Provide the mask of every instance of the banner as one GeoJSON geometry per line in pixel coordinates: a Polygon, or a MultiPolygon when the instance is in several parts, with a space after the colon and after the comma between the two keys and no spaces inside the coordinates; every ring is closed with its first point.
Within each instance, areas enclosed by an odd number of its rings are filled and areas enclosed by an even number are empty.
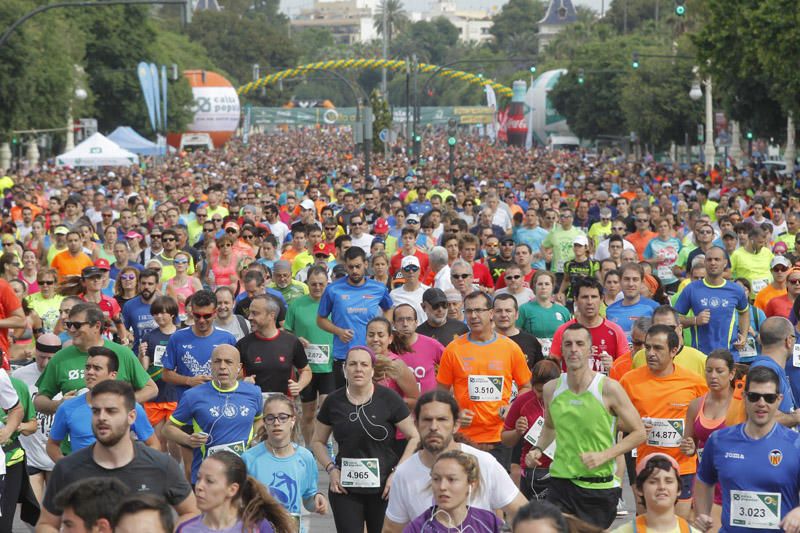
{"type": "MultiPolygon", "coordinates": [[[[251,107],[251,126],[294,125],[324,125],[351,126],[356,123],[356,108],[350,107],[329,109],[321,108],[283,108],[251,107]]],[[[451,119],[455,119],[458,124],[491,124],[495,118],[491,109],[483,106],[463,106],[461,107],[421,107],[419,124],[423,126],[430,125],[445,125],[451,119]]],[[[392,109],[393,123],[398,124],[404,124],[406,119],[406,111],[404,106],[397,106],[392,109]]],[[[413,109],[409,109],[409,121],[413,115],[413,109]]],[[[363,107],[360,115],[365,115],[363,107]]]]}
{"type": "Polygon", "coordinates": [[[162,131],[161,102],[159,78],[158,69],[154,63],[150,63],[149,66],[151,73],[151,77],[150,79],[151,85],[150,89],[153,95],[156,119],[156,131],[162,131]]]}
{"type": "Polygon", "coordinates": [[[168,131],[167,116],[168,103],[167,94],[167,70],[165,65],[161,65],[161,87],[162,109],[162,131],[168,131]]]}
{"type": "Polygon", "coordinates": [[[155,106],[158,104],[154,101],[151,89],[152,85],[152,74],[148,64],[144,62],[140,62],[137,67],[137,73],[144,97],[152,130],[157,132],[157,126],[155,112],[155,106]]]}

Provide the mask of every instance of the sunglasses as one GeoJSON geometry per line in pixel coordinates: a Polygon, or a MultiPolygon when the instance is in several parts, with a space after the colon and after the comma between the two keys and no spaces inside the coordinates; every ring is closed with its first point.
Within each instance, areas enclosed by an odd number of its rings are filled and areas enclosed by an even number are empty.
{"type": "Polygon", "coordinates": [[[508,275],[504,277],[507,280],[517,280],[523,277],[520,275],[508,275]]]}
{"type": "Polygon", "coordinates": [[[785,272],[789,270],[787,267],[779,266],[777,266],[772,269],[773,272],[781,272],[779,273],[785,272]]]}
{"type": "Polygon", "coordinates": [[[197,213],[196,216],[198,218],[206,218],[207,216],[207,214],[201,214],[197,213]]]}
{"type": "Polygon", "coordinates": [[[222,223],[223,218],[212,218],[212,221],[215,223],[222,223]]]}
{"type": "Polygon", "coordinates": [[[241,237],[246,240],[250,240],[254,238],[254,235],[250,234],[244,235],[244,233],[241,237]]]}
{"type": "Polygon", "coordinates": [[[2,242],[2,245],[5,246],[13,246],[15,243],[12,241],[8,241],[10,242],[2,242]]]}
{"type": "Polygon", "coordinates": [[[230,248],[232,245],[229,243],[225,244],[223,244],[218,247],[222,248],[230,248]]]}
{"type": "Polygon", "coordinates": [[[188,260],[186,259],[176,259],[172,262],[174,262],[174,264],[188,264],[188,260]]]}
{"type": "Polygon", "coordinates": [[[415,265],[409,265],[401,269],[405,272],[416,272],[420,270],[420,268],[415,265]]]}
{"type": "Polygon", "coordinates": [[[119,276],[121,280],[134,280],[136,279],[136,275],[134,274],[123,274],[119,276]]]}
{"type": "Polygon", "coordinates": [[[79,329],[83,326],[88,324],[91,322],[85,321],[65,321],[64,324],[67,329],[79,329]]]}
{"type": "Polygon", "coordinates": [[[773,404],[777,401],[779,394],[775,393],[765,393],[745,392],[745,395],[748,401],[752,403],[756,403],[763,398],[765,402],[769,404],[773,404]]]}
{"type": "Polygon", "coordinates": [[[38,284],[41,286],[51,286],[55,284],[55,281],[53,280],[47,280],[43,281],[38,281],[38,284]]]}
{"type": "Polygon", "coordinates": [[[192,312],[193,317],[197,320],[208,320],[212,319],[215,313],[200,313],[192,312]]]}
{"type": "Polygon", "coordinates": [[[233,234],[237,233],[237,230],[233,228],[229,228],[224,231],[229,234],[233,234]]]}
{"type": "Polygon", "coordinates": [[[790,279],[786,281],[794,285],[800,285],[800,279],[790,279]]]}
{"type": "Polygon", "coordinates": [[[463,274],[451,274],[451,277],[454,279],[466,279],[471,277],[473,275],[469,274],[465,274],[467,273],[463,274]]]}
{"type": "Polygon", "coordinates": [[[363,225],[363,222],[359,222],[351,221],[351,226],[359,226],[363,225]]]}
{"type": "Polygon", "coordinates": [[[337,227],[335,226],[327,226],[323,229],[325,229],[325,231],[336,231],[337,227]]]}
{"type": "Polygon", "coordinates": [[[419,222],[415,220],[408,220],[407,223],[410,224],[415,224],[413,225],[419,224],[419,222]]]}
{"type": "Polygon", "coordinates": [[[206,233],[212,233],[216,231],[212,228],[210,229],[203,229],[203,232],[206,233]]]}

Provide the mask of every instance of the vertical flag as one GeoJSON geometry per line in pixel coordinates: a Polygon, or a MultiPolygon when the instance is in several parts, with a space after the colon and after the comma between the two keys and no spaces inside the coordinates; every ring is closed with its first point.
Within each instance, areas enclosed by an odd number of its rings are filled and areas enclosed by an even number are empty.
{"type": "Polygon", "coordinates": [[[144,62],[140,62],[137,67],[137,73],[144,97],[152,130],[157,132],[157,126],[155,114],[155,107],[157,104],[154,100],[151,88],[152,84],[151,80],[152,76],[151,71],[148,64],[144,62]]]}
{"type": "Polygon", "coordinates": [[[167,90],[167,70],[165,65],[161,65],[161,87],[162,109],[162,130],[166,133],[168,130],[167,111],[168,107],[167,90]]]}
{"type": "Polygon", "coordinates": [[[153,94],[153,98],[155,110],[156,122],[156,131],[162,131],[161,102],[159,78],[158,69],[154,63],[150,63],[149,66],[151,73],[151,90],[153,94]]]}
{"type": "Polygon", "coordinates": [[[487,134],[493,143],[496,139],[497,129],[497,106],[496,95],[490,84],[485,84],[485,89],[487,100],[487,106],[492,109],[493,115],[492,125],[491,123],[487,128],[487,134]]]}

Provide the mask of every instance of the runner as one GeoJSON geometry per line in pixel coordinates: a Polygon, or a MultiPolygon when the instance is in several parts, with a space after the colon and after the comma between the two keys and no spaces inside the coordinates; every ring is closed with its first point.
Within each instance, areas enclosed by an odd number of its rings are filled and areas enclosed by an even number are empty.
{"type": "Polygon", "coordinates": [[[554,442],[556,450],[550,469],[551,479],[547,499],[568,513],[599,527],[608,528],[616,517],[617,503],[621,496],[620,480],[616,475],[616,458],[640,445],[646,438],[645,430],[636,410],[619,384],[592,370],[590,363],[592,344],[591,332],[582,324],[571,324],[564,330],[561,351],[568,370],[557,379],[545,384],[543,391],[543,403],[545,407],[544,425],[537,441],[525,457],[527,468],[541,467],[544,453],[554,442]],[[617,442],[617,428],[628,434],[617,442]]]}
{"type": "Polygon", "coordinates": [[[747,422],[712,433],[705,444],[695,486],[696,527],[707,532],[713,525],[711,514],[714,484],[719,483],[722,497],[721,531],[725,533],[763,531],[778,529],[795,532],[800,531],[800,510],[798,506],[798,492],[800,488],[800,455],[794,452],[800,443],[797,433],[779,424],[775,418],[781,398],[781,384],[778,375],[769,367],[755,367],[748,372],[745,387],[747,422]]]}
{"type": "Polygon", "coordinates": [[[652,325],[648,331],[645,342],[647,365],[630,371],[621,378],[620,383],[643,420],[648,434],[647,441],[639,446],[637,452],[637,465],[650,453],[663,453],[673,458],[680,465],[681,489],[676,509],[677,514],[688,519],[691,511],[692,487],[697,466],[695,459],[681,453],[680,447],[684,434],[686,415],[691,402],[705,394],[708,390],[704,380],[695,374],[673,363],[679,348],[679,338],[673,327],[662,325],[652,325]]]}
{"type": "Polygon", "coordinates": [[[551,272],[540,270],[533,276],[534,299],[519,308],[519,317],[517,324],[519,328],[537,337],[542,347],[542,355],[549,358],[553,335],[559,327],[570,320],[571,314],[567,308],[552,301],[555,284],[555,276],[551,272]]]}
{"type": "Polygon", "coordinates": [[[422,306],[426,313],[427,320],[416,328],[416,333],[435,339],[444,347],[456,338],[468,332],[468,328],[464,322],[448,317],[448,301],[447,296],[443,290],[438,288],[430,288],[423,293],[422,302],[422,306]]]}
{"type": "Polygon", "coordinates": [[[644,272],[640,264],[632,263],[621,266],[619,270],[621,277],[621,283],[623,298],[609,305],[606,311],[606,318],[620,326],[625,333],[630,342],[633,323],[640,317],[652,317],[653,311],[658,307],[658,303],[641,295],[644,272]]]}
{"type": "Polygon", "coordinates": [[[318,462],[330,476],[329,498],[337,531],[341,533],[361,531],[366,527],[367,533],[377,533],[381,531],[391,486],[390,480],[397,465],[411,456],[420,440],[406,405],[395,392],[373,383],[375,356],[371,349],[363,346],[355,346],[348,351],[344,367],[348,386],[336,390],[326,398],[317,417],[312,445],[312,450],[318,462]],[[408,438],[403,456],[395,454],[393,443],[397,428],[408,438]],[[331,433],[339,446],[334,462],[328,452],[327,443],[331,433]]]}
{"type": "Polygon", "coordinates": [[[391,348],[401,361],[410,368],[416,380],[419,394],[436,388],[436,368],[440,365],[444,346],[434,339],[418,333],[414,329],[416,322],[415,309],[407,305],[399,305],[394,310],[394,322],[393,333],[394,339],[391,348]]]}

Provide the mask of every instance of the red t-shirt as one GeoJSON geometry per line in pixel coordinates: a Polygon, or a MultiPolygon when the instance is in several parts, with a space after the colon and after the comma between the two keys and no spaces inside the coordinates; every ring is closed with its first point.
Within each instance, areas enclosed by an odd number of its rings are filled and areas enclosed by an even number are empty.
{"type": "Polygon", "coordinates": [[[472,265],[474,279],[472,283],[485,288],[494,288],[494,282],[489,269],[484,263],[474,262],[472,265]]]}
{"type": "Polygon", "coordinates": [[[765,314],[768,318],[774,316],[780,316],[788,319],[793,307],[793,302],[787,294],[773,298],[768,302],[764,310],[765,314]]]}
{"type": "MultiPolygon", "coordinates": [[[[600,356],[603,351],[607,352],[614,360],[625,354],[630,352],[630,348],[625,333],[619,325],[604,318],[601,324],[592,328],[588,328],[592,337],[592,370],[600,372],[602,368],[601,360],[600,356]]],[[[562,343],[562,336],[565,329],[577,320],[573,319],[561,325],[554,334],[550,353],[552,357],[562,360],[562,368],[565,368],[561,355],[562,343]]]]}
{"type": "MultiPolygon", "coordinates": [[[[497,280],[495,284],[495,289],[498,290],[506,287],[505,275],[501,275],[497,280]]],[[[524,280],[528,287],[533,288],[531,285],[531,281],[536,272],[536,269],[532,269],[528,274],[524,276],[524,280]]]]}
{"type": "MultiPolygon", "coordinates": [[[[530,390],[517,397],[511,405],[504,421],[504,430],[510,430],[514,429],[518,419],[523,416],[527,418],[528,426],[529,430],[533,427],[538,418],[544,418],[544,410],[541,401],[536,395],[536,391],[530,390]]],[[[522,445],[522,450],[519,464],[524,465],[524,459],[528,452],[532,446],[523,436],[521,441],[522,445]]],[[[541,467],[548,468],[552,460],[544,454],[541,459],[541,467]]]]}
{"type": "MultiPolygon", "coordinates": [[[[21,303],[8,282],[0,278],[0,318],[8,318],[13,312],[21,307],[21,303]]],[[[0,348],[3,352],[2,361],[2,368],[6,370],[10,370],[8,355],[9,349],[8,328],[0,328],[0,348]]]]}

